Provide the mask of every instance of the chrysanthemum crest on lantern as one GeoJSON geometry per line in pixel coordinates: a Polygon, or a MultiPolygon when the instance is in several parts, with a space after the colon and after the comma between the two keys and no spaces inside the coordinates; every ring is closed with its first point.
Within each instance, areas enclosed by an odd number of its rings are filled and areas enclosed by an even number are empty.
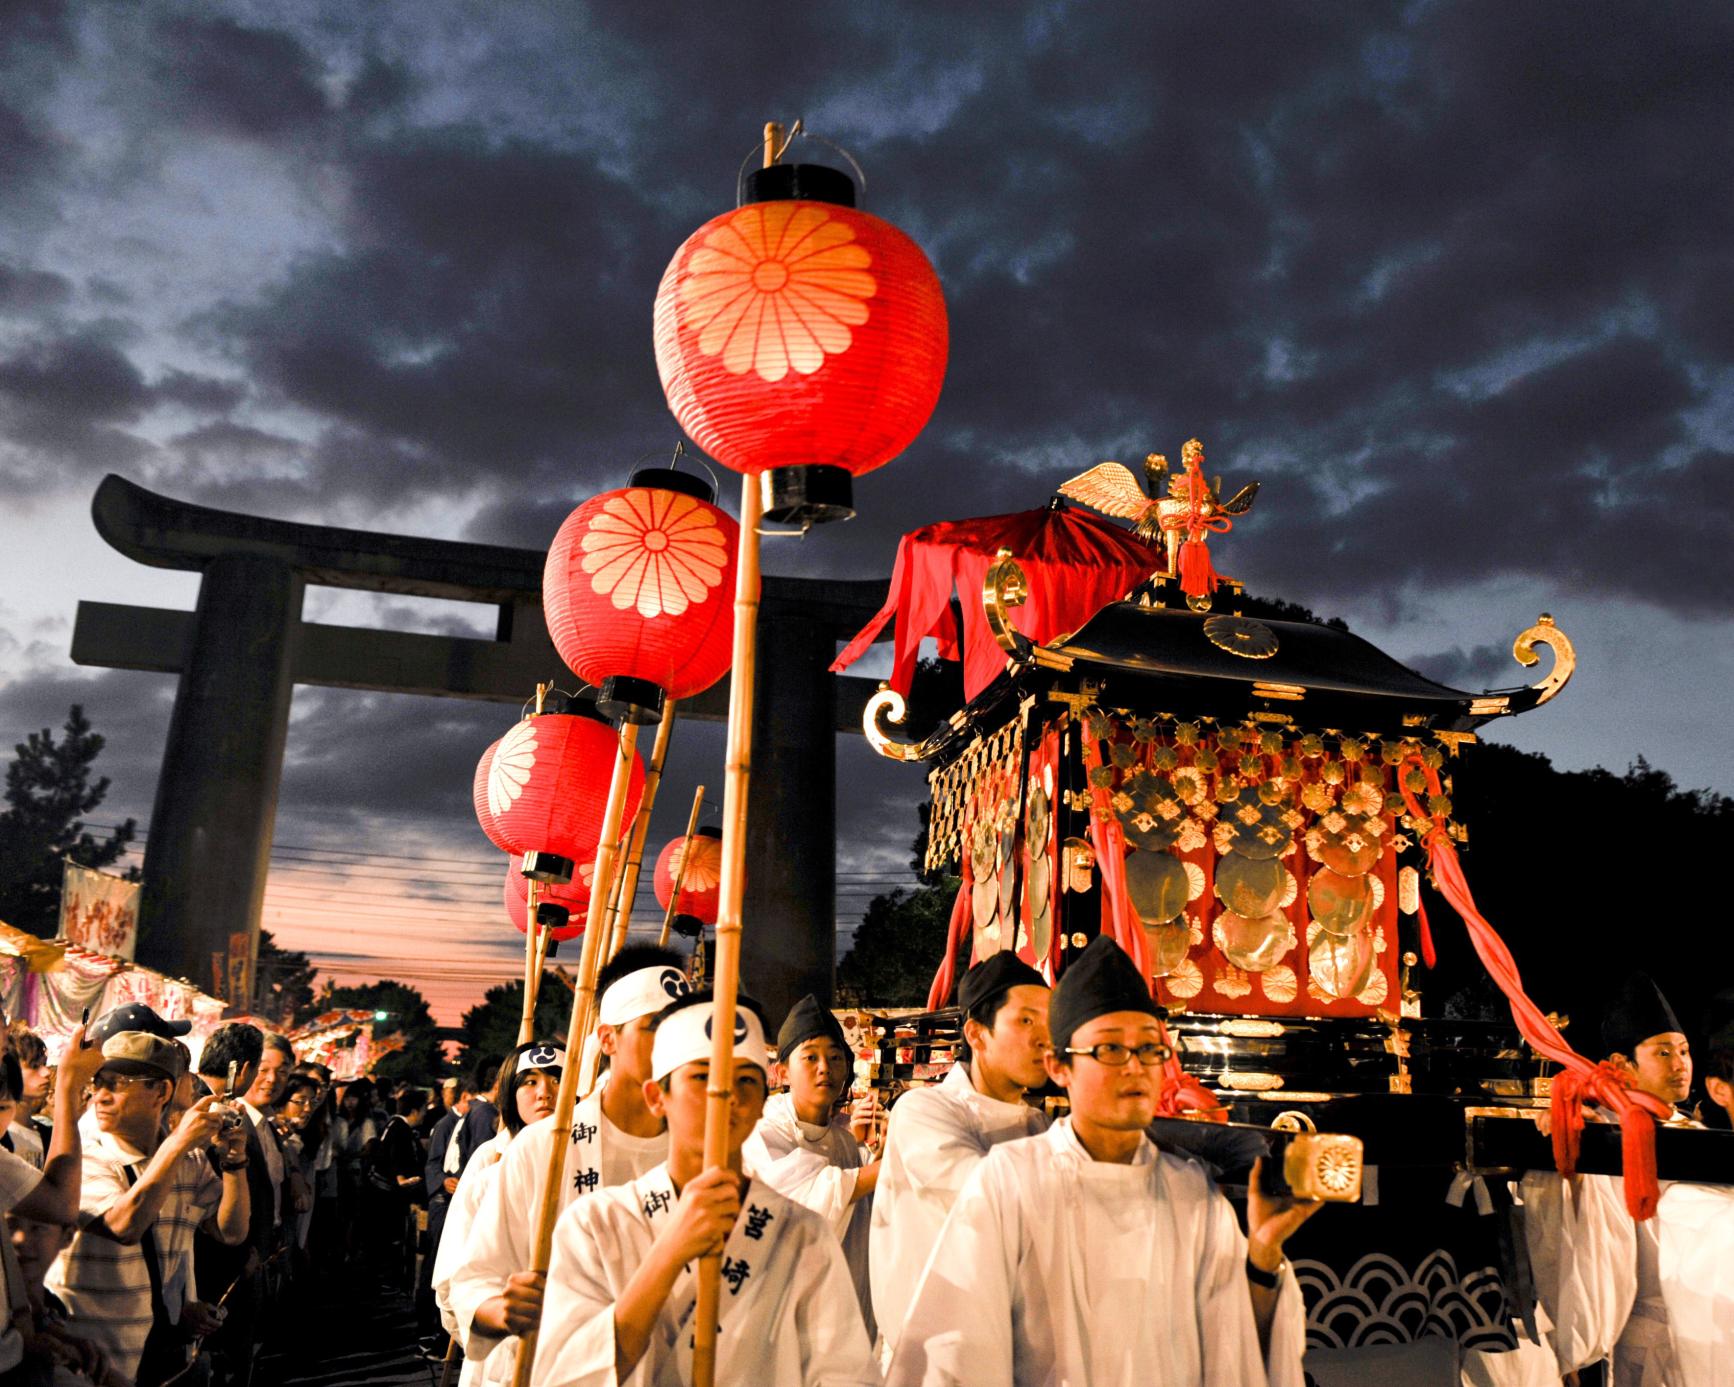
{"type": "Polygon", "coordinates": [[[779,382],[792,370],[808,376],[819,370],[827,356],[840,355],[852,345],[851,327],[863,326],[869,319],[868,301],[878,292],[869,251],[857,243],[854,229],[811,203],[775,202],[745,206],[708,235],[689,261],[689,275],[679,288],[684,327],[697,333],[699,349],[707,356],[720,356],[726,371],[739,376],[752,369],[765,382],[779,382]]]}
{"type": "Polygon", "coordinates": [[[711,509],[680,493],[634,487],[607,498],[580,541],[583,571],[590,575],[594,593],[609,597],[616,610],[635,609],[646,620],[683,614],[691,605],[705,601],[720,584],[729,561],[729,544],[711,509]]]}
{"type": "Polygon", "coordinates": [[[488,779],[488,806],[491,814],[500,815],[514,804],[522,794],[536,759],[537,741],[534,720],[527,719],[514,726],[502,740],[493,758],[488,779]]]}

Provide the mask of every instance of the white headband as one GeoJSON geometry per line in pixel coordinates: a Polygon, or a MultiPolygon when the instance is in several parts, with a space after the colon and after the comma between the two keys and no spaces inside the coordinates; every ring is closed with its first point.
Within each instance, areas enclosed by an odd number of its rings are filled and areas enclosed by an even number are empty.
{"type": "MultiPolygon", "coordinates": [[[[687,1063],[710,1060],[712,1051],[711,1024],[714,1007],[708,1001],[685,1007],[664,1019],[655,1032],[651,1072],[660,1079],[687,1063]]],[[[760,1020],[750,1010],[737,1006],[734,1033],[733,1055],[737,1062],[751,1064],[767,1072],[767,1049],[760,1020]]]]}
{"type": "Polygon", "coordinates": [[[656,965],[629,973],[613,982],[603,993],[599,1005],[598,1017],[602,1024],[621,1026],[643,1016],[657,1014],[672,1001],[687,994],[691,990],[682,971],[672,965],[656,965]]]}
{"type": "Polygon", "coordinates": [[[533,1070],[543,1070],[562,1067],[564,1059],[564,1047],[545,1042],[536,1044],[521,1052],[516,1063],[515,1076],[533,1070]]]}

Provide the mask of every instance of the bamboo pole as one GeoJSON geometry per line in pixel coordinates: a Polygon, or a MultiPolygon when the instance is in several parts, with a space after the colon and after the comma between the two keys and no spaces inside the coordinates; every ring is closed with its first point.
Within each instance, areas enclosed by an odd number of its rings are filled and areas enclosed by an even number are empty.
{"type": "Polygon", "coordinates": [[[524,999],[517,1044],[527,1044],[533,1037],[535,1012],[543,954],[542,931],[537,918],[539,882],[527,878],[526,909],[526,963],[524,983],[524,999]]]}
{"type": "Polygon", "coordinates": [[[659,789],[672,731],[677,715],[677,701],[666,698],[647,770],[640,807],[631,832],[624,868],[621,874],[613,917],[612,936],[605,960],[609,961],[624,947],[641,872],[643,856],[654,803],[659,789]]]}
{"type": "MultiPolygon", "coordinates": [[[[575,1104],[581,1046],[588,1030],[601,951],[601,939],[636,746],[638,727],[629,723],[620,727],[618,749],[598,844],[567,1042],[566,1058],[551,1121],[556,1134],[570,1127],[575,1104]]],[[[554,1224],[560,1211],[559,1193],[563,1177],[567,1143],[560,1138],[551,1142],[539,1199],[531,1270],[545,1277],[550,1264],[554,1224]]],[[[537,1345],[537,1331],[522,1335],[513,1378],[514,1387],[529,1387],[537,1345]]]]}
{"type": "Polygon", "coordinates": [[[672,876],[670,897],[658,941],[658,947],[667,947],[672,922],[677,912],[691,846],[701,812],[705,787],[700,785],[696,787],[692,806],[682,843],[682,849],[676,861],[672,876]]]}
{"type": "MultiPolygon", "coordinates": [[[[539,931],[536,919],[537,899],[537,881],[526,877],[525,963],[524,986],[524,1001],[517,1044],[523,1045],[529,1041],[533,1034],[535,1000],[539,982],[541,945],[538,937],[539,931]]],[[[533,703],[535,717],[544,713],[547,696],[554,686],[549,682],[537,682],[533,703]]]]}
{"type": "MultiPolygon", "coordinates": [[[[739,980],[745,843],[751,763],[757,621],[760,596],[760,545],[758,529],[762,513],[761,479],[756,475],[743,476],[740,523],[741,543],[737,568],[734,637],[723,808],[723,849],[714,963],[712,1045],[707,1092],[704,1156],[705,1169],[722,1168],[727,1162],[733,1080],[734,1018],[739,980]]],[[[720,1249],[700,1259],[694,1331],[693,1387],[714,1387],[722,1254],[720,1249]]],[[[781,131],[777,126],[766,125],[767,162],[781,131]]]]}

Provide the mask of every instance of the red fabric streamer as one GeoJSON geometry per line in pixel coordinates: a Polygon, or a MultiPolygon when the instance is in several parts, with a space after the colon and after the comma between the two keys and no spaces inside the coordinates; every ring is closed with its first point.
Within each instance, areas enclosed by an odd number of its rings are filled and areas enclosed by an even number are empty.
{"type": "Polygon", "coordinates": [[[1143,978],[1150,978],[1148,947],[1141,921],[1131,904],[1124,871],[1126,848],[1123,829],[1112,808],[1109,789],[1094,784],[1094,772],[1103,765],[1100,744],[1086,726],[1081,730],[1086,769],[1091,773],[1091,835],[1102,880],[1102,929],[1127,952],[1143,978]]]}
{"type": "MultiPolygon", "coordinates": [[[[1572,1048],[1525,992],[1514,958],[1502,938],[1476,907],[1457,854],[1442,821],[1433,821],[1424,838],[1430,871],[1437,889],[1461,916],[1478,957],[1507,1000],[1520,1033],[1538,1053],[1560,1065],[1563,1071],[1554,1078],[1552,1093],[1555,1160],[1561,1174],[1575,1175],[1583,1104],[1592,1099],[1616,1113],[1621,1124],[1625,1201],[1632,1218],[1641,1221],[1653,1215],[1659,1198],[1654,1143],[1654,1117],[1666,1117],[1667,1106],[1649,1095],[1629,1089],[1623,1077],[1609,1065],[1595,1065],[1572,1048]]],[[[1420,769],[1430,794],[1443,794],[1439,777],[1413,754],[1397,769],[1397,782],[1410,815],[1420,822],[1430,819],[1407,783],[1407,770],[1420,769]]]]}
{"type": "Polygon", "coordinates": [[[927,1003],[927,1010],[938,1010],[946,1005],[955,984],[956,960],[962,941],[970,926],[971,916],[971,883],[969,877],[968,855],[965,853],[961,867],[962,879],[954,904],[948,926],[946,949],[931,985],[927,1003]]]}

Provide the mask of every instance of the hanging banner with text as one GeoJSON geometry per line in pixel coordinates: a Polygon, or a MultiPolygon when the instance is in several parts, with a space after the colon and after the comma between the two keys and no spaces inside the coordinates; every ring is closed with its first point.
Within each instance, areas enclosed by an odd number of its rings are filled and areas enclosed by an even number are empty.
{"type": "Polygon", "coordinates": [[[140,883],[65,861],[59,932],[61,937],[83,949],[131,961],[135,957],[140,883]]]}

